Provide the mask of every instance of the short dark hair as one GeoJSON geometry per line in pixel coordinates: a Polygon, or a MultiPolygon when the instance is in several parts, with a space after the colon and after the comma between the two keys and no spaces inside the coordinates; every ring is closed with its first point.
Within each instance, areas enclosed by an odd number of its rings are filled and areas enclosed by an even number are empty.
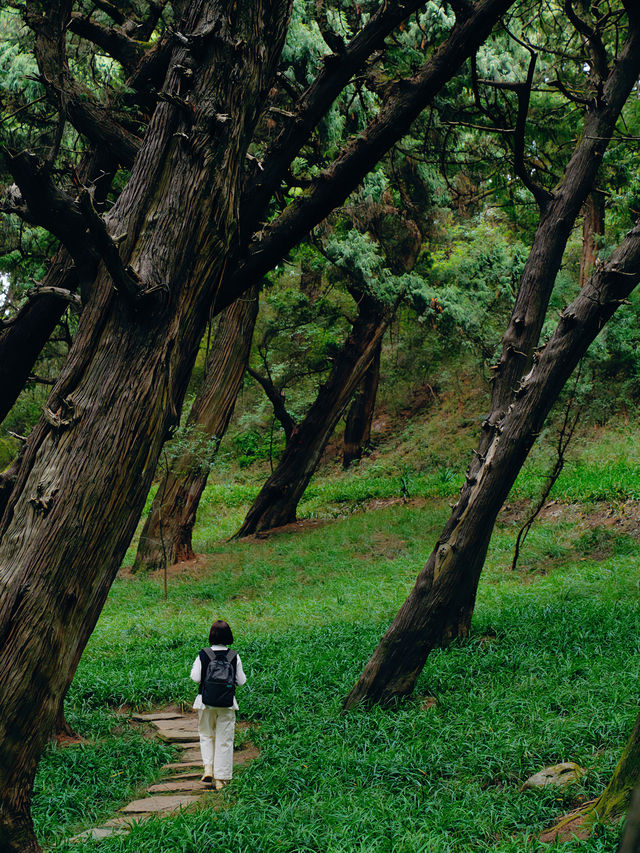
{"type": "Polygon", "coordinates": [[[212,625],[209,634],[209,641],[210,645],[230,645],[233,641],[233,635],[230,626],[226,621],[220,620],[216,620],[212,625]]]}

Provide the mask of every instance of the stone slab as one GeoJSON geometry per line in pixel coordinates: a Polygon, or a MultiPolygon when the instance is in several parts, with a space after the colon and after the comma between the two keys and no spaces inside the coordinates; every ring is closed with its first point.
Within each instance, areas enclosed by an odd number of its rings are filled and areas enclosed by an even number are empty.
{"type": "Polygon", "coordinates": [[[156,795],[151,797],[139,799],[132,802],[120,809],[120,813],[131,814],[153,814],[174,811],[198,802],[199,797],[191,795],[156,795]]]}
{"type": "Polygon", "coordinates": [[[131,826],[139,821],[139,817],[135,816],[121,816],[112,818],[104,822],[103,827],[119,827],[129,829],[131,826]]]}
{"type": "Polygon", "coordinates": [[[202,759],[200,750],[198,744],[198,748],[193,748],[185,749],[180,757],[182,762],[187,762],[196,763],[202,766],[202,759]]]}
{"type": "Polygon", "coordinates": [[[101,840],[115,834],[124,834],[127,830],[125,827],[107,826],[89,829],[69,839],[71,843],[81,842],[88,840],[101,840]]]}
{"type": "Polygon", "coordinates": [[[139,714],[133,714],[132,719],[145,722],[153,722],[163,720],[173,720],[182,718],[184,716],[178,712],[155,712],[157,713],[139,714]]]}
{"type": "Polygon", "coordinates": [[[166,781],[186,780],[191,779],[200,779],[202,775],[202,766],[200,766],[199,769],[194,769],[190,771],[172,775],[169,779],[165,780],[166,781]]]}
{"type": "Polygon", "coordinates": [[[153,794],[157,793],[186,792],[195,791],[200,792],[204,792],[211,789],[211,784],[202,782],[199,777],[198,778],[175,780],[171,780],[155,784],[148,788],[148,793],[153,794]]]}
{"type": "Polygon", "coordinates": [[[169,770],[184,769],[189,768],[193,768],[197,767],[202,768],[202,762],[200,757],[198,760],[185,761],[179,762],[172,762],[164,765],[162,769],[169,770]]]}
{"type": "Polygon", "coordinates": [[[175,728],[195,731],[198,727],[198,718],[194,716],[190,717],[181,716],[151,721],[155,726],[162,729],[169,728],[175,728]]]}
{"type": "Polygon", "coordinates": [[[179,729],[159,729],[158,734],[160,738],[168,742],[191,744],[195,743],[199,746],[199,741],[194,741],[195,731],[187,731],[179,729]]]}

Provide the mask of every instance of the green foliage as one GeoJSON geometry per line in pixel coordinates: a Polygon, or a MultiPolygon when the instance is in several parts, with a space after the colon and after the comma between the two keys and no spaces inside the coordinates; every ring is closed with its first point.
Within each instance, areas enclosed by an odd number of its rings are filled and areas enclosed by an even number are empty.
{"type": "Polygon", "coordinates": [[[440,333],[445,336],[457,333],[460,338],[468,343],[485,358],[491,358],[499,342],[512,306],[526,259],[526,248],[518,240],[512,241],[509,234],[489,217],[479,217],[477,221],[459,225],[453,229],[449,242],[432,252],[432,265],[430,276],[434,297],[442,309],[437,319],[440,333]]]}
{"type": "Polygon", "coordinates": [[[271,459],[273,454],[283,449],[283,442],[279,436],[275,446],[270,436],[264,434],[259,431],[254,429],[241,433],[235,435],[232,442],[236,455],[236,461],[241,468],[247,467],[257,461],[271,459]]]}

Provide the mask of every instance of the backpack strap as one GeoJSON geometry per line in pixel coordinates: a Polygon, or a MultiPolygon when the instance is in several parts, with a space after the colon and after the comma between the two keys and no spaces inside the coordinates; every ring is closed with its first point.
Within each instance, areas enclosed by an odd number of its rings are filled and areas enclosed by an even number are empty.
{"type": "Polygon", "coordinates": [[[228,662],[232,665],[234,674],[234,684],[236,683],[237,677],[237,659],[238,655],[236,651],[228,648],[227,653],[227,658],[228,662]]]}
{"type": "Polygon", "coordinates": [[[208,648],[203,648],[200,653],[204,653],[209,660],[209,662],[213,661],[215,658],[215,653],[210,647],[208,648]]]}

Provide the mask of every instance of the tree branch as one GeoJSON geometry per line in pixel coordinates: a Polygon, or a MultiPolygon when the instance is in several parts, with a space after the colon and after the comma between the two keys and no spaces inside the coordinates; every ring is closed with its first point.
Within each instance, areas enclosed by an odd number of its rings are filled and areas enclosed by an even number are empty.
{"type": "Polygon", "coordinates": [[[31,2],[26,5],[25,21],[35,34],[35,54],[43,85],[50,101],[62,115],[66,116],[80,134],[87,137],[95,147],[106,146],[121,165],[127,168],[131,167],[141,141],[114,119],[113,110],[94,99],[88,90],[76,81],[68,67],[65,45],[65,33],[71,17],[69,0],[56,0],[51,11],[40,14],[38,10],[43,4],[31,2]]]}
{"type": "Polygon", "coordinates": [[[136,303],[145,293],[142,282],[131,266],[124,267],[116,244],[108,233],[104,220],[98,215],[93,206],[89,193],[85,190],[80,193],[80,206],[97,250],[107,269],[118,292],[132,303],[136,303]]]}
{"type": "Polygon", "coordinates": [[[296,426],[296,423],[287,410],[285,404],[285,398],[283,392],[274,385],[270,378],[264,376],[248,365],[247,372],[263,389],[267,397],[272,404],[275,416],[282,426],[287,441],[289,440],[296,426]]]}
{"type": "Polygon", "coordinates": [[[246,186],[242,200],[242,233],[247,237],[255,231],[264,215],[268,202],[289,170],[291,163],[307,140],[311,132],[352,77],[372,54],[382,47],[388,34],[412,13],[424,5],[424,0],[400,0],[400,2],[383,2],[372,17],[341,51],[338,57],[336,53],[325,56],[323,68],[296,103],[293,118],[280,133],[263,158],[261,171],[246,186]]]}
{"type": "Polygon", "coordinates": [[[537,56],[536,52],[530,51],[530,59],[526,81],[517,88],[518,106],[518,112],[516,121],[513,152],[514,150],[514,170],[525,186],[533,195],[542,211],[553,196],[533,179],[526,166],[524,154],[525,150],[526,124],[530,100],[531,91],[537,56]]]}
{"type": "Polygon", "coordinates": [[[608,58],[606,50],[599,33],[584,20],[578,16],[573,7],[572,0],[565,0],[564,9],[570,21],[578,33],[582,35],[589,49],[591,56],[594,69],[600,81],[604,82],[609,75],[608,58]]]}
{"type": "Polygon", "coordinates": [[[14,192],[11,199],[14,205],[13,211],[32,224],[43,227],[63,243],[79,267],[94,266],[97,258],[87,240],[87,224],[80,208],[73,198],[56,186],[51,179],[48,167],[34,155],[26,151],[12,156],[4,149],[0,149],[0,153],[19,190],[19,197],[14,192]]]}
{"type": "Polygon", "coordinates": [[[117,61],[128,74],[132,74],[145,52],[140,43],[113,27],[105,27],[95,22],[80,13],[73,13],[69,22],[68,29],[80,37],[91,42],[104,51],[117,61]]]}
{"type": "Polygon", "coordinates": [[[336,207],[342,204],[379,160],[409,129],[413,121],[483,42],[501,15],[513,4],[514,0],[480,0],[469,17],[455,25],[444,42],[415,76],[401,81],[378,115],[360,136],[353,139],[331,166],[318,175],[309,191],[296,199],[264,230],[255,235],[243,259],[225,279],[216,298],[216,306],[221,309],[230,303],[247,286],[247,282],[257,279],[275,266],[289,250],[336,207]]]}

